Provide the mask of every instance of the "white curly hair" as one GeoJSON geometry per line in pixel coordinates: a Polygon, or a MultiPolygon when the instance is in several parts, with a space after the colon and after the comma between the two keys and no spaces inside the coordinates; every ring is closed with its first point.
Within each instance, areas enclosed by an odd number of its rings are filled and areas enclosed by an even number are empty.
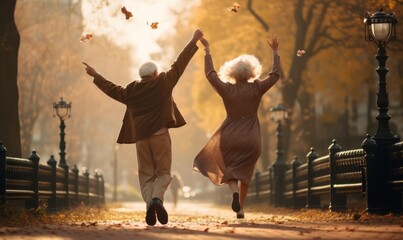
{"type": "Polygon", "coordinates": [[[234,84],[240,82],[250,82],[260,77],[262,70],[262,66],[259,61],[255,56],[251,55],[244,54],[239,56],[236,58],[225,62],[223,66],[220,69],[219,77],[222,81],[227,82],[234,84]]]}

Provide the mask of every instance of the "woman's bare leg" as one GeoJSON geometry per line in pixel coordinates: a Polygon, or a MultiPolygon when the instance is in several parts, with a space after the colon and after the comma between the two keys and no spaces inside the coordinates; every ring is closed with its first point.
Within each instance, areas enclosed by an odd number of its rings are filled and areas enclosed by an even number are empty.
{"type": "Polygon", "coordinates": [[[239,180],[232,179],[230,180],[228,180],[228,185],[231,190],[233,193],[238,192],[239,192],[238,181],[239,180]]]}
{"type": "Polygon", "coordinates": [[[245,184],[241,182],[240,189],[240,207],[241,207],[240,211],[237,212],[237,218],[244,218],[244,203],[247,195],[248,189],[248,185],[245,184]]]}
{"type": "Polygon", "coordinates": [[[248,189],[248,185],[245,184],[241,182],[240,191],[240,201],[241,209],[243,209],[244,203],[247,195],[248,189]]]}

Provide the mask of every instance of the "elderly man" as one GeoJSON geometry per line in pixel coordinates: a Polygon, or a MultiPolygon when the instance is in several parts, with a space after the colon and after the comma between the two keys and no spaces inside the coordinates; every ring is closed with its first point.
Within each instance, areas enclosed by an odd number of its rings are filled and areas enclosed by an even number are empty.
{"type": "Polygon", "coordinates": [[[130,82],[126,87],[119,86],[108,80],[101,75],[92,67],[85,63],[87,74],[95,78],[93,81],[97,87],[110,97],[126,105],[127,108],[124,117],[117,143],[136,143],[139,178],[142,197],[147,205],[146,218],[147,225],[156,225],[156,218],[162,224],[168,223],[168,214],[163,205],[164,197],[165,192],[171,180],[171,164],[172,158],[171,145],[171,141],[168,129],[180,127],[187,123],[186,122],[176,106],[172,96],[172,92],[179,79],[183,73],[187,65],[198,49],[196,43],[203,35],[202,30],[196,30],[191,40],[185,47],[172,65],[169,71],[158,73],[157,65],[153,62],[147,62],[141,65],[139,69],[139,74],[142,80],[130,82]]]}

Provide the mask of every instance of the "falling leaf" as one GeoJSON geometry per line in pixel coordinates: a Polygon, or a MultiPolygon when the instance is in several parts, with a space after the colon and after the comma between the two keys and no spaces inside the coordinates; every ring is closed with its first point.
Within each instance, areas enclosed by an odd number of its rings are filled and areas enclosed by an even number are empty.
{"type": "Polygon", "coordinates": [[[231,7],[227,9],[228,11],[237,13],[239,11],[240,5],[238,2],[234,2],[232,6],[233,7],[231,7]]]}
{"type": "Polygon", "coordinates": [[[125,8],[125,6],[121,8],[121,11],[124,15],[125,13],[126,20],[127,20],[131,17],[133,17],[133,14],[125,8]]]}
{"type": "Polygon", "coordinates": [[[301,57],[304,53],[305,55],[305,51],[303,50],[298,50],[296,55],[299,57],[301,57]]]}
{"type": "Polygon", "coordinates": [[[84,42],[91,39],[93,35],[90,33],[88,34],[83,35],[80,39],[80,42],[84,42]]]}
{"type": "Polygon", "coordinates": [[[147,24],[148,26],[149,24],[152,29],[157,29],[158,27],[158,22],[153,22],[150,24],[147,22],[147,24]]]}

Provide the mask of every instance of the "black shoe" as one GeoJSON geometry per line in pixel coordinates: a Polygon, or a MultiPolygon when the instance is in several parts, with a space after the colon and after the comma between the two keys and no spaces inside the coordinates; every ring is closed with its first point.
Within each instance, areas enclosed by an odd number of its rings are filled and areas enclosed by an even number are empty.
{"type": "Polygon", "coordinates": [[[162,201],[160,199],[156,198],[154,198],[153,201],[152,206],[154,206],[155,210],[158,220],[161,224],[167,224],[168,220],[168,214],[166,210],[163,205],[162,201]]]}
{"type": "Polygon", "coordinates": [[[235,212],[239,212],[241,208],[240,206],[239,197],[239,193],[235,192],[233,194],[232,206],[232,210],[235,212]]]}
{"type": "Polygon", "coordinates": [[[146,223],[149,225],[154,226],[156,223],[156,219],[155,208],[152,203],[151,205],[147,211],[146,214],[146,223]]]}
{"type": "Polygon", "coordinates": [[[237,215],[237,219],[244,219],[245,217],[244,213],[237,213],[236,217],[237,215]]]}

